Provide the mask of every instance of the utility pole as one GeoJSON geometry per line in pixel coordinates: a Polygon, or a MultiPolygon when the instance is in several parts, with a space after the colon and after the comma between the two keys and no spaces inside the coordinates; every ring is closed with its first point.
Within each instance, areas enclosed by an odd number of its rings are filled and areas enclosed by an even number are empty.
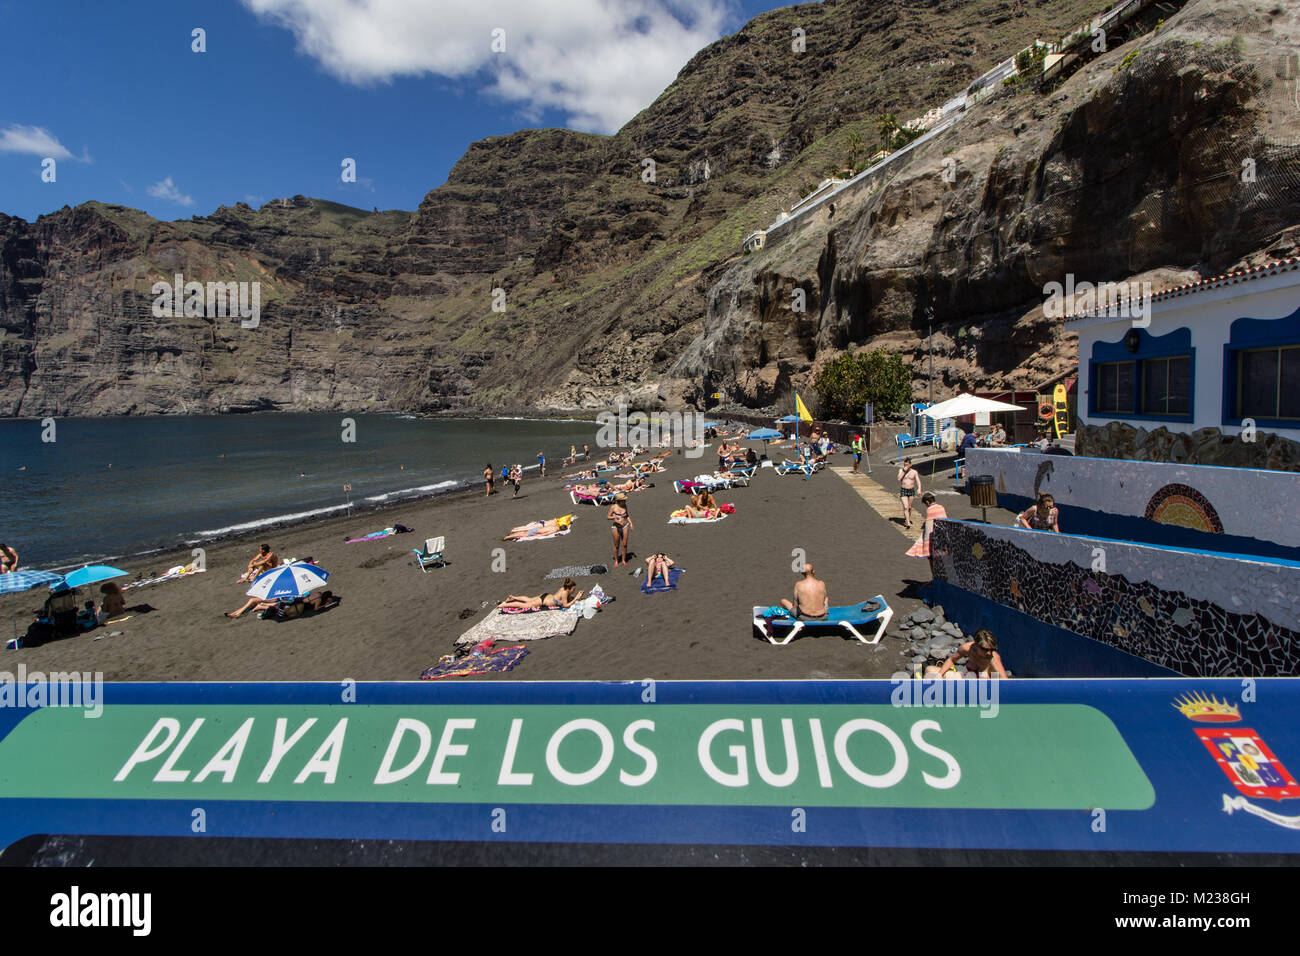
{"type": "Polygon", "coordinates": [[[929,359],[929,404],[933,405],[933,360],[932,343],[933,305],[927,306],[927,348],[929,359]]]}

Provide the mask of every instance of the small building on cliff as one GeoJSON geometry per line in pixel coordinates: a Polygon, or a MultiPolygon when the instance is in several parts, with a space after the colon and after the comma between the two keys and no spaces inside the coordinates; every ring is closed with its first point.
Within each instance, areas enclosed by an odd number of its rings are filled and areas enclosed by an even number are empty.
{"type": "Polygon", "coordinates": [[[1079,386],[1077,453],[1088,456],[1300,470],[1300,258],[1292,258],[1162,291],[1147,297],[1141,309],[1098,307],[1066,318],[1066,328],[1078,332],[1079,386]]]}

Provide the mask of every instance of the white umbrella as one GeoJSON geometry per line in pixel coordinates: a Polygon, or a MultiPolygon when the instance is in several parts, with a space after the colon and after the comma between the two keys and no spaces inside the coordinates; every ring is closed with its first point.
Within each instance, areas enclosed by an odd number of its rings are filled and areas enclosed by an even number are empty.
{"type": "Polygon", "coordinates": [[[981,412],[1016,411],[1024,410],[1021,406],[978,397],[968,393],[964,393],[923,410],[925,416],[938,420],[969,416],[981,412]]]}

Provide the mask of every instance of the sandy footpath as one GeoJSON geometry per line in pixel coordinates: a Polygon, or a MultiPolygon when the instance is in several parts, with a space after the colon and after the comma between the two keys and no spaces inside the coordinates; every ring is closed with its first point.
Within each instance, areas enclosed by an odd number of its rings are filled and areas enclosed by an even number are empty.
{"type": "MultiPolygon", "coordinates": [[[[108,681],[265,681],[412,680],[452,648],[455,638],[491,611],[480,606],[515,594],[539,594],[560,584],[543,576],[553,567],[612,563],[611,535],[605,507],[573,506],[555,474],[525,482],[520,497],[464,495],[318,522],[209,548],[207,573],[130,590],[127,605],[147,603],[156,609],[119,624],[37,647],[0,653],[0,669],[101,671],[108,681]],[[243,604],[246,586],[235,582],[262,539],[282,557],[311,558],[332,574],[328,585],[344,602],[326,613],[286,622],[222,616],[243,604]],[[543,541],[503,542],[501,538],[512,526],[571,512],[578,515],[570,534],[543,541]],[[448,566],[421,573],[410,549],[439,534],[447,537],[448,566]],[[416,532],[352,545],[344,541],[398,522],[416,532]],[[505,549],[505,571],[492,570],[496,548],[505,549]],[[473,618],[459,620],[461,609],[474,609],[473,618]]],[[[789,596],[795,581],[792,550],[804,549],[835,604],[858,602],[882,592],[899,615],[918,607],[916,585],[930,580],[928,562],[904,556],[909,542],[838,476],[824,470],[808,481],[760,469],[750,487],[717,494],[718,501],[735,503],[737,513],[716,524],[669,526],[668,514],[688,500],[672,491],[672,480],[712,470],[716,460],[710,449],[703,458],[670,457],[667,472],[652,476],[657,487],[630,495],[631,549],[642,557],[665,550],[685,571],[678,591],[645,596],[625,568],[578,580],[582,589],[598,583],[617,600],[567,636],[532,642],[529,655],[510,673],[457,680],[805,679],[887,677],[899,667],[901,643],[887,636],[880,651],[837,636],[802,638],[780,648],[755,637],[750,608],[789,596]]],[[[0,627],[8,639],[15,610],[22,631],[47,592],[38,589],[0,601],[0,627]]],[[[190,558],[185,552],[123,567],[131,572],[161,572],[190,558]]],[[[848,455],[834,455],[832,465],[847,465],[848,455]]]]}

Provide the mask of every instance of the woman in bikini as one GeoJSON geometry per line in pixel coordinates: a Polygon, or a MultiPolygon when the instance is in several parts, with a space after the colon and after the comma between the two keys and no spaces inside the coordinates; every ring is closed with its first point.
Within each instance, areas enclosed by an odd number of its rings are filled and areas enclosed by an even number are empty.
{"type": "Polygon", "coordinates": [[[999,677],[1005,679],[1009,676],[997,651],[997,642],[995,636],[985,628],[976,632],[972,641],[961,644],[944,663],[935,676],[942,678],[946,673],[952,669],[958,660],[966,659],[967,676],[992,677],[995,673],[999,677]]]}
{"type": "Polygon", "coordinates": [[[1039,497],[1036,505],[1019,514],[1017,518],[1018,523],[1021,527],[1033,530],[1045,530],[1059,533],[1059,513],[1054,504],[1054,499],[1052,495],[1043,492],[1039,497]]]}
{"type": "Polygon", "coordinates": [[[0,573],[8,573],[18,570],[18,553],[6,544],[0,543],[0,573]]]}
{"type": "Polygon", "coordinates": [[[607,517],[611,522],[611,528],[614,550],[614,566],[626,565],[630,533],[634,527],[626,506],[627,496],[626,492],[619,492],[608,512],[607,517]]]}
{"type": "Polygon", "coordinates": [[[647,586],[653,586],[655,579],[660,577],[665,587],[670,585],[669,571],[676,563],[664,553],[657,553],[647,558],[645,562],[647,566],[647,575],[646,582],[647,586]]]}
{"type": "Polygon", "coordinates": [[[695,518],[711,518],[716,517],[721,513],[716,501],[707,488],[700,488],[692,495],[691,504],[686,510],[689,516],[695,518]]]}
{"type": "Polygon", "coordinates": [[[505,601],[498,605],[498,609],[513,610],[566,609],[582,597],[583,591],[575,591],[576,583],[573,579],[565,577],[561,587],[554,593],[545,593],[536,597],[509,595],[505,601]]]}
{"type": "Polygon", "coordinates": [[[532,522],[526,525],[514,528],[501,540],[516,540],[526,538],[556,534],[568,527],[572,515],[559,518],[532,522]]]}

